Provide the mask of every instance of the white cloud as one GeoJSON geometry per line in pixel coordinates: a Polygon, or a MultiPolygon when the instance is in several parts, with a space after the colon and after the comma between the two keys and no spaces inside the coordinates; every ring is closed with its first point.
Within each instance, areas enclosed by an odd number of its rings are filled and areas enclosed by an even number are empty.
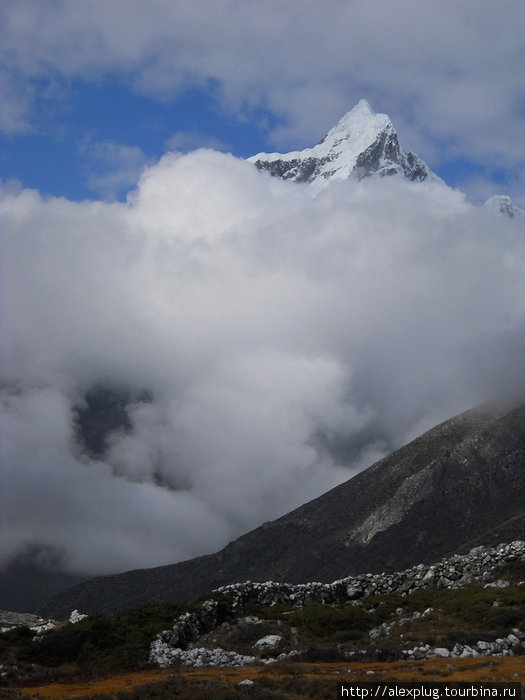
{"type": "Polygon", "coordinates": [[[197,130],[191,130],[187,131],[179,131],[175,133],[166,141],[165,146],[166,150],[180,152],[187,152],[203,148],[211,149],[219,151],[231,151],[231,148],[229,147],[219,139],[211,135],[205,134],[197,130]]]}
{"type": "Polygon", "coordinates": [[[465,202],[461,194],[436,183],[413,184],[397,178],[335,183],[314,200],[304,187],[271,178],[230,155],[202,150],[181,157],[170,154],[143,172],[138,188],[126,203],[75,203],[5,187],[0,203],[3,261],[1,308],[4,330],[0,337],[2,414],[3,560],[35,540],[66,551],[70,570],[92,573],[165,563],[211,551],[235,536],[322,493],[435,422],[494,395],[525,390],[522,346],[525,305],[525,222],[494,219],[465,202]],[[128,388],[137,398],[128,408],[131,431],[113,433],[107,450],[98,460],[85,454],[74,428],[74,409],[88,388],[103,384],[128,388]],[[152,400],[139,397],[147,389],[152,400]]]}
{"type": "Polygon", "coordinates": [[[0,70],[0,97],[2,104],[2,110],[0,110],[0,130],[5,133],[11,135],[24,132],[30,129],[28,118],[28,114],[34,95],[33,89],[22,81],[16,80],[16,76],[4,70],[0,70]]]}
{"type": "Polygon", "coordinates": [[[121,194],[126,192],[137,183],[148,162],[148,158],[140,148],[109,140],[97,141],[92,134],[87,134],[77,145],[85,169],[88,175],[88,184],[91,190],[109,201],[114,200],[121,194]]]}

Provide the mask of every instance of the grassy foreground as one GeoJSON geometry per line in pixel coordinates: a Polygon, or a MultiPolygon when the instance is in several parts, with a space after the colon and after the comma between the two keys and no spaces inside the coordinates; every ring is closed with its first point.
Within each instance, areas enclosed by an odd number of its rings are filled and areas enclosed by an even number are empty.
{"type": "Polygon", "coordinates": [[[525,657],[487,657],[455,660],[438,659],[415,662],[411,661],[346,664],[338,663],[307,664],[303,663],[278,663],[270,667],[254,666],[249,667],[166,670],[153,670],[110,676],[85,682],[61,683],[7,690],[0,697],[11,698],[39,698],[46,700],[85,698],[134,700],[152,698],[170,698],[214,700],[242,697],[291,700],[301,698],[336,698],[338,682],[379,680],[386,681],[482,681],[489,682],[504,681],[521,682],[525,687],[525,657]],[[237,685],[246,678],[254,681],[254,685],[246,687],[237,685]]]}

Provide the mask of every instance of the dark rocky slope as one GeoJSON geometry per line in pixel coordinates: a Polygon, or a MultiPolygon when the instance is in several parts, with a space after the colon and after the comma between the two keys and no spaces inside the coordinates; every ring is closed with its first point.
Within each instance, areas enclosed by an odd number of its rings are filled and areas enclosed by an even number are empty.
{"type": "Polygon", "coordinates": [[[468,551],[471,547],[521,539],[525,534],[525,405],[514,407],[492,405],[472,409],[441,424],[336,488],[275,521],[265,524],[234,541],[218,553],[171,565],[96,578],[76,586],[42,605],[38,613],[64,619],[76,607],[83,612],[113,611],[148,601],[182,601],[223,585],[244,580],[301,582],[314,581],[328,582],[351,574],[399,570],[420,563],[429,563],[449,554],[468,551]]]}

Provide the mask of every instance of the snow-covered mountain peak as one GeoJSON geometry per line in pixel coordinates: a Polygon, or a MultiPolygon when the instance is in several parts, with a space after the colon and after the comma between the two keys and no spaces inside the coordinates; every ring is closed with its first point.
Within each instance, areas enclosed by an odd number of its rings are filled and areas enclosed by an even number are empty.
{"type": "Polygon", "coordinates": [[[343,119],[347,116],[351,114],[375,115],[368,101],[364,99],[361,99],[354,108],[347,113],[343,119]]]}
{"type": "Polygon", "coordinates": [[[511,198],[505,195],[493,195],[484,203],[483,207],[493,215],[502,215],[512,219],[523,215],[525,210],[523,210],[512,202],[511,198]]]}
{"type": "Polygon", "coordinates": [[[376,173],[380,175],[402,174],[411,180],[438,179],[417,155],[401,149],[396,131],[387,115],[374,113],[367,101],[362,99],[352,110],[346,113],[316,146],[284,154],[280,153],[260,153],[247,159],[260,169],[269,171],[272,175],[298,182],[310,183],[315,193],[323,190],[333,179],[363,178],[376,173]]]}
{"type": "Polygon", "coordinates": [[[329,143],[339,142],[344,139],[356,141],[360,139],[366,140],[375,135],[381,130],[392,125],[387,115],[374,113],[369,104],[366,100],[361,100],[353,109],[346,113],[328,133],[323,138],[318,145],[329,143]]]}

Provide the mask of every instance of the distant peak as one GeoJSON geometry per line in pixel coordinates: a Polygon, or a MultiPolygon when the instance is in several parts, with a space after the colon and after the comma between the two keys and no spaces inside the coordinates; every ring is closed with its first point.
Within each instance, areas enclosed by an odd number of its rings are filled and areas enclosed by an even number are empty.
{"type": "Polygon", "coordinates": [[[268,171],[272,175],[300,183],[310,183],[315,192],[322,190],[332,181],[353,178],[360,179],[374,174],[385,175],[402,174],[412,181],[422,181],[429,177],[437,178],[416,155],[402,149],[390,118],[385,114],[375,113],[366,100],[362,99],[333,126],[319,143],[313,147],[287,153],[260,153],[248,159],[259,169],[268,171]]]}
{"type": "Polygon", "coordinates": [[[502,215],[512,219],[523,215],[523,210],[512,202],[511,198],[506,195],[492,195],[483,205],[486,210],[495,215],[502,215]]]}
{"type": "Polygon", "coordinates": [[[357,112],[369,114],[375,114],[367,100],[363,99],[361,99],[357,104],[351,111],[352,112],[357,112]]]}
{"type": "Polygon", "coordinates": [[[325,136],[320,143],[322,143],[332,138],[339,138],[342,134],[355,135],[360,134],[364,131],[377,133],[391,124],[389,117],[384,114],[376,114],[372,109],[367,101],[362,98],[355,107],[346,113],[325,136]]]}
{"type": "Polygon", "coordinates": [[[376,113],[373,111],[369,103],[365,99],[361,99],[358,103],[341,118],[338,123],[343,122],[351,118],[360,117],[366,117],[375,116],[376,113]]]}

